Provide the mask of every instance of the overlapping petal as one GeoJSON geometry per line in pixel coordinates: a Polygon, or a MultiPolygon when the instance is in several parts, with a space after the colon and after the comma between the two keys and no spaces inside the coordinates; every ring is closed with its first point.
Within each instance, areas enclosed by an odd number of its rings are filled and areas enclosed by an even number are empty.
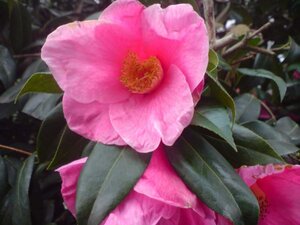
{"type": "Polygon", "coordinates": [[[147,49],[148,54],[153,54],[158,56],[164,66],[168,68],[172,64],[176,65],[184,74],[189,85],[191,92],[196,88],[203,79],[208,63],[208,52],[209,48],[208,41],[208,37],[204,21],[197,14],[189,4],[172,5],[163,10],[159,4],[155,4],[145,9],[142,18],[142,25],[144,42],[147,49]]]}
{"type": "MultiPolygon", "coordinates": [[[[215,215],[213,211],[208,208],[196,198],[194,194],[190,192],[173,170],[169,164],[161,147],[154,153],[149,165],[144,174],[135,187],[129,194],[108,216],[101,224],[104,225],[170,225],[215,225],[215,215]]],[[[76,187],[79,174],[86,160],[86,158],[72,162],[58,169],[63,181],[62,186],[62,195],[67,206],[75,216],[75,207],[76,187]]]]}
{"type": "Polygon", "coordinates": [[[63,108],[64,114],[68,124],[69,128],[75,132],[80,134],[89,139],[95,141],[99,141],[105,144],[109,144],[126,145],[126,144],[112,126],[109,116],[109,109],[107,104],[103,104],[96,101],[86,104],[80,103],[66,95],[64,95],[63,100],[63,108]]]}
{"type": "Polygon", "coordinates": [[[65,94],[82,103],[89,103],[93,101],[97,101],[103,103],[109,103],[116,102],[127,99],[131,93],[119,82],[119,76],[124,58],[129,50],[139,48],[137,44],[138,34],[129,32],[121,27],[116,25],[102,23],[98,21],[86,21],[84,22],[76,22],[61,26],[48,36],[41,53],[42,59],[46,62],[58,83],[65,92],[65,94]]]}
{"type": "Polygon", "coordinates": [[[161,141],[167,145],[172,145],[184,129],[191,121],[193,113],[193,99],[187,83],[183,74],[176,66],[171,66],[162,83],[155,91],[147,95],[134,95],[126,101],[110,105],[110,110],[109,112],[112,124],[114,128],[124,141],[138,151],[143,152],[149,152],[155,150],[159,145],[161,141]]]}

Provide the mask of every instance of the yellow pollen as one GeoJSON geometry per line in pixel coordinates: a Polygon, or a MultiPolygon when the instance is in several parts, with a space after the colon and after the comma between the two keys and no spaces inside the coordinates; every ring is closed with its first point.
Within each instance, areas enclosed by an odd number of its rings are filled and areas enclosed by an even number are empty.
{"type": "Polygon", "coordinates": [[[163,70],[161,66],[160,62],[156,56],[152,56],[145,60],[141,60],[136,53],[130,52],[129,53],[124,60],[120,78],[121,83],[133,93],[143,94],[148,93],[158,86],[163,77],[163,70]]]}

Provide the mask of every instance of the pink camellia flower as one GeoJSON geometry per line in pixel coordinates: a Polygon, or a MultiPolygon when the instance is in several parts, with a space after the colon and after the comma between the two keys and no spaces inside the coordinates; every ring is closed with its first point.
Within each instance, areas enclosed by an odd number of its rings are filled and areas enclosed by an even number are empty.
{"type": "Polygon", "coordinates": [[[294,80],[295,79],[297,80],[300,79],[300,72],[297,70],[296,69],[293,73],[294,80]]]}
{"type": "Polygon", "coordinates": [[[193,9],[189,4],[183,4],[173,5],[163,9],[158,3],[147,8],[136,0],[117,0],[101,13],[99,20],[79,22],[75,22],[61,26],[48,36],[41,52],[42,59],[47,63],[54,77],[64,92],[63,103],[64,114],[70,129],[89,139],[107,144],[129,145],[140,152],[149,152],[155,150],[162,141],[166,145],[172,145],[192,119],[195,103],[199,100],[203,85],[203,80],[208,62],[208,51],[209,47],[207,33],[203,20],[193,9]]]}
{"type": "MultiPolygon", "coordinates": [[[[134,188],[128,195],[106,218],[100,225],[172,225],[215,225],[215,213],[207,207],[191,192],[177,175],[167,160],[162,148],[160,146],[154,153],[147,169],[134,188]]],[[[79,174],[86,160],[86,158],[72,162],[58,169],[62,180],[62,187],[61,191],[66,205],[75,217],[75,205],[76,187],[79,174]]]]}
{"type": "MultiPolygon", "coordinates": [[[[299,212],[300,206],[300,166],[282,165],[271,165],[261,166],[260,165],[247,167],[242,167],[238,170],[239,174],[255,195],[259,203],[260,207],[259,225],[300,225],[300,216],[299,212]]],[[[220,218],[219,219],[218,225],[227,225],[233,224],[220,218]]]]}

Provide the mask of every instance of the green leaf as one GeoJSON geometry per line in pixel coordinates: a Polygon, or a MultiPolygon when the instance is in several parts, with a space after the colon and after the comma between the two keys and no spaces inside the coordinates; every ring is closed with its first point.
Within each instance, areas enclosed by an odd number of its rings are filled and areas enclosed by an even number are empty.
{"type": "Polygon", "coordinates": [[[214,70],[216,70],[218,66],[219,62],[218,56],[216,52],[212,49],[210,49],[209,52],[209,61],[207,69],[208,72],[212,74],[214,70]]]}
{"type": "Polygon", "coordinates": [[[270,71],[262,69],[253,69],[243,68],[239,68],[237,71],[242,74],[248,76],[264,78],[269,79],[275,83],[278,91],[280,95],[280,100],[282,101],[285,95],[287,87],[286,84],[283,79],[276,75],[270,71]]]}
{"type": "Polygon", "coordinates": [[[33,170],[34,164],[34,160],[35,156],[33,155],[29,157],[24,161],[22,166],[19,171],[17,180],[13,190],[14,201],[13,202],[13,214],[12,221],[14,225],[20,224],[20,221],[22,221],[22,225],[31,225],[30,203],[29,200],[28,194],[31,177],[33,170]]]}
{"type": "Polygon", "coordinates": [[[31,40],[32,33],[31,26],[31,20],[30,15],[27,10],[22,4],[21,2],[15,1],[14,2],[10,15],[10,21],[9,25],[10,29],[10,40],[14,50],[19,53],[31,40]]]}
{"type": "Polygon", "coordinates": [[[53,156],[60,139],[63,130],[65,129],[66,123],[62,110],[62,106],[63,105],[59,104],[51,111],[49,113],[46,118],[42,123],[39,130],[37,138],[37,151],[38,157],[40,162],[46,162],[50,160],[53,156]]]}
{"type": "Polygon", "coordinates": [[[285,155],[296,152],[300,149],[291,143],[289,137],[278,131],[276,129],[265,123],[260,121],[253,121],[243,124],[244,127],[246,127],[254,132],[259,135],[266,140],[271,147],[279,154],[281,155],[285,155]]]}
{"type": "Polygon", "coordinates": [[[238,168],[244,165],[255,165],[259,164],[264,165],[272,163],[282,163],[282,160],[278,160],[278,159],[271,156],[266,152],[261,151],[257,151],[257,150],[250,147],[240,145],[236,144],[238,150],[237,152],[232,149],[232,148],[228,143],[221,139],[216,138],[211,136],[205,135],[204,137],[228,160],[233,167],[238,168]]]}
{"type": "Polygon", "coordinates": [[[0,204],[3,198],[6,194],[8,190],[8,184],[7,171],[4,159],[3,159],[0,154],[0,204]]]}
{"type": "Polygon", "coordinates": [[[237,174],[230,164],[216,151],[214,147],[193,130],[187,129],[183,136],[180,137],[174,145],[170,147],[166,147],[165,151],[171,163],[180,176],[194,193],[207,205],[212,209],[230,219],[237,225],[242,224],[248,225],[256,224],[258,219],[258,204],[253,194],[237,174]]]}
{"type": "Polygon", "coordinates": [[[58,167],[79,157],[81,154],[84,148],[88,143],[89,141],[86,139],[77,134],[72,131],[66,126],[65,127],[60,137],[58,145],[56,147],[55,153],[51,161],[48,166],[48,169],[53,169],[58,167]]]}
{"type": "Polygon", "coordinates": [[[253,120],[255,120],[259,117],[260,111],[260,102],[255,96],[248,94],[244,94],[239,96],[234,99],[236,108],[236,122],[241,123],[253,120]]]}
{"type": "Polygon", "coordinates": [[[27,93],[34,93],[38,92],[47,93],[62,93],[62,91],[56,82],[51,74],[47,72],[39,72],[41,73],[36,73],[31,76],[24,85],[21,89],[16,98],[16,100],[21,96],[27,93]]]}
{"type": "Polygon", "coordinates": [[[230,144],[233,149],[237,150],[232,136],[231,125],[231,124],[227,110],[224,107],[216,105],[206,105],[204,106],[200,105],[200,107],[196,108],[193,119],[191,124],[209,130],[223,139],[229,144],[230,144]]]}
{"type": "Polygon", "coordinates": [[[50,112],[46,119],[43,122],[40,128],[37,139],[37,150],[39,158],[41,162],[45,162],[50,161],[47,169],[53,169],[75,159],[79,158],[84,148],[88,144],[88,140],[75,133],[69,129],[64,118],[61,104],[60,104],[50,112]]]}
{"type": "Polygon", "coordinates": [[[23,109],[22,107],[22,112],[35,118],[40,120],[44,120],[49,112],[54,108],[55,108],[59,101],[61,97],[61,95],[57,95],[42,93],[38,94],[34,94],[31,96],[27,96],[30,97],[24,104],[23,109]]]}
{"type": "Polygon", "coordinates": [[[289,43],[290,45],[288,53],[286,59],[285,57],[285,62],[292,63],[299,62],[300,58],[300,47],[290,36],[289,38],[289,43]]]}
{"type": "Polygon", "coordinates": [[[15,79],[16,71],[16,66],[15,62],[12,57],[12,56],[8,50],[8,49],[1,45],[0,46],[0,80],[5,88],[7,88],[12,85],[15,79]]]}
{"type": "Polygon", "coordinates": [[[100,144],[96,144],[81,173],[77,186],[76,204],[77,220],[79,225],[97,225],[117,206],[133,187],[144,171],[147,165],[145,161],[141,159],[139,154],[131,148],[127,147],[108,146],[100,144]]]}
{"type": "Polygon", "coordinates": [[[234,140],[237,146],[241,146],[246,148],[251,149],[254,151],[260,152],[268,155],[279,160],[283,160],[282,159],[276,152],[267,142],[267,141],[249,129],[245,127],[235,124],[233,127],[233,134],[234,140]]]}
{"type": "Polygon", "coordinates": [[[209,73],[207,73],[209,86],[211,90],[211,95],[215,97],[218,102],[223,105],[231,109],[231,111],[233,116],[233,120],[234,122],[235,114],[235,104],[232,98],[227,92],[224,88],[218,81],[216,78],[209,73]]]}
{"type": "Polygon", "coordinates": [[[282,117],[282,118],[278,120],[275,126],[275,130],[276,129],[280,132],[284,133],[285,134],[290,138],[291,142],[297,145],[299,145],[300,143],[300,128],[298,124],[290,118],[288,117],[282,117]]]}

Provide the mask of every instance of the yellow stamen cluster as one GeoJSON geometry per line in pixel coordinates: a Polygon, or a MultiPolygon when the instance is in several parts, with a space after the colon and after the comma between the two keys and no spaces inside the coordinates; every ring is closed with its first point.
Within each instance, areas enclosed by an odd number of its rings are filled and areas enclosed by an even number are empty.
{"type": "Polygon", "coordinates": [[[148,93],[158,86],[163,77],[163,70],[160,62],[156,56],[152,56],[147,59],[143,60],[139,59],[138,55],[136,53],[130,52],[124,60],[120,78],[121,83],[133,93],[143,94],[148,93]]]}

